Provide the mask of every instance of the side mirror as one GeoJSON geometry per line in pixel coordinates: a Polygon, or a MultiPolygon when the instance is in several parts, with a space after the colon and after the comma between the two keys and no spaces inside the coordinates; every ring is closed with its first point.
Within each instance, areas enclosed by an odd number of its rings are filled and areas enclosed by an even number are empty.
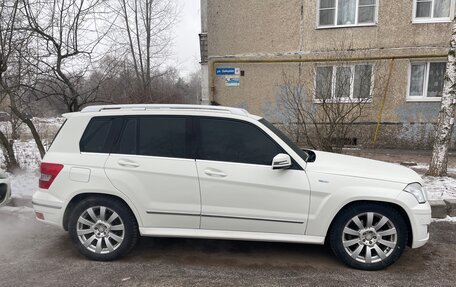
{"type": "Polygon", "coordinates": [[[272,163],[272,167],[274,170],[279,169],[286,169],[290,167],[291,167],[292,164],[290,156],[287,154],[277,154],[273,159],[272,163]]]}

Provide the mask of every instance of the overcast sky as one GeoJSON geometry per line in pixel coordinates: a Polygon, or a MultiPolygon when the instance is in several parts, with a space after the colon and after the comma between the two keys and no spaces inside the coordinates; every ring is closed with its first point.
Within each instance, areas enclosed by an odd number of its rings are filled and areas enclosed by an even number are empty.
{"type": "Polygon", "coordinates": [[[199,49],[199,39],[198,35],[201,31],[200,8],[200,0],[176,0],[179,7],[180,14],[179,15],[179,20],[174,29],[174,43],[171,56],[170,57],[170,64],[176,67],[182,76],[187,76],[191,73],[199,69],[200,54],[199,49]]]}

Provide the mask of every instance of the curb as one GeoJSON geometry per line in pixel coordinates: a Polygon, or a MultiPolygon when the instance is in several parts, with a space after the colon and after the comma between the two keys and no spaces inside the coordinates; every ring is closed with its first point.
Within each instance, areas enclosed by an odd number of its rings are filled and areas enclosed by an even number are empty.
{"type": "Polygon", "coordinates": [[[456,217],[456,199],[447,199],[443,200],[429,200],[430,206],[431,204],[432,214],[432,218],[443,219],[447,217],[448,216],[452,217],[456,217]]]}
{"type": "Polygon", "coordinates": [[[456,199],[446,199],[444,200],[447,206],[447,210],[448,216],[452,217],[456,217],[456,199]]]}
{"type": "Polygon", "coordinates": [[[446,218],[447,214],[448,214],[447,210],[447,206],[444,200],[429,200],[429,202],[431,206],[432,214],[432,218],[436,218],[441,219],[446,218]]]}

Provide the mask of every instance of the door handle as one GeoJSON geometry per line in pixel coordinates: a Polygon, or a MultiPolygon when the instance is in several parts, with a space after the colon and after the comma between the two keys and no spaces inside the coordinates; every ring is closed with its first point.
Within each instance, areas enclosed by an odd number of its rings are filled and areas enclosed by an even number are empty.
{"type": "Polygon", "coordinates": [[[205,171],[204,169],[204,173],[209,176],[214,177],[219,177],[223,178],[227,176],[226,174],[220,171],[218,171],[210,169],[206,169],[205,171]]]}
{"type": "Polygon", "coordinates": [[[140,166],[138,163],[128,160],[120,159],[119,161],[118,159],[118,164],[121,166],[125,167],[129,167],[136,168],[140,166]]]}

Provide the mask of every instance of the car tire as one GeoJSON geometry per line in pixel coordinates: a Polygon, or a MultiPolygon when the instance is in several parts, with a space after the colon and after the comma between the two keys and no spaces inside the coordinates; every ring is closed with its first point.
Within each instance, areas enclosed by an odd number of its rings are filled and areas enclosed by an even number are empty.
{"type": "Polygon", "coordinates": [[[405,249],[408,238],[408,231],[406,223],[401,213],[392,207],[387,205],[371,203],[361,203],[352,205],[342,210],[333,222],[330,232],[330,237],[329,241],[331,249],[340,260],[350,267],[363,270],[379,270],[387,267],[397,261],[405,249]]]}
{"type": "Polygon", "coordinates": [[[79,202],[70,213],[68,228],[71,240],[80,253],[90,259],[100,261],[108,261],[117,259],[126,255],[135,245],[139,237],[138,225],[134,215],[130,209],[125,203],[118,199],[107,197],[90,197],[79,202]]]}

